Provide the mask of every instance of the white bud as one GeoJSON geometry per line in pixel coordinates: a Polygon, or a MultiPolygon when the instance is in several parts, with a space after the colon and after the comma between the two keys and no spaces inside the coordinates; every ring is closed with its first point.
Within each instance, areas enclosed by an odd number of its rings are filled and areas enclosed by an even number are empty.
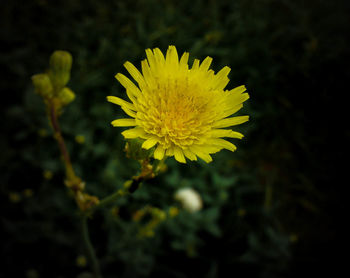
{"type": "Polygon", "coordinates": [[[180,189],[175,193],[174,198],[181,203],[184,209],[192,213],[198,211],[202,208],[202,200],[198,192],[191,188],[182,188],[184,189],[180,189]]]}

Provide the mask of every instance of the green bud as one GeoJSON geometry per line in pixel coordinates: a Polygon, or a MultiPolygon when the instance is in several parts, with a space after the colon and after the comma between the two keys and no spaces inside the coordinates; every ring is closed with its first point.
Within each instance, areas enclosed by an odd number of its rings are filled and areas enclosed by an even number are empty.
{"type": "Polygon", "coordinates": [[[75,98],[75,95],[73,91],[67,87],[66,87],[59,91],[59,92],[57,96],[60,101],[60,103],[63,105],[61,106],[65,106],[72,102],[75,98]]]}
{"type": "Polygon", "coordinates": [[[50,78],[53,83],[54,87],[58,90],[64,87],[68,82],[70,78],[70,72],[72,64],[72,57],[70,53],[66,51],[64,51],[58,50],[53,53],[50,58],[50,65],[49,74],[50,78]]]}
{"type": "Polygon", "coordinates": [[[46,74],[36,74],[31,77],[33,84],[37,93],[43,97],[45,98],[49,98],[53,96],[53,89],[52,84],[48,75],[46,74]]]}
{"type": "Polygon", "coordinates": [[[137,160],[142,160],[148,158],[150,158],[154,152],[155,147],[152,148],[148,150],[142,148],[142,145],[145,140],[144,140],[137,138],[135,139],[129,139],[126,144],[125,149],[128,158],[131,158],[137,160]]]}

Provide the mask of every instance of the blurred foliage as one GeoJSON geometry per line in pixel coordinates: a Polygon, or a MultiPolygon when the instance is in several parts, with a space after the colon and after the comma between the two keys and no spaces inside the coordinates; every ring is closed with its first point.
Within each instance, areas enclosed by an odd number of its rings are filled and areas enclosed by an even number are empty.
{"type": "Polygon", "coordinates": [[[347,108],[340,94],[350,77],[347,62],[349,55],[346,29],[349,25],[349,1],[255,0],[190,1],[156,0],[114,1],[73,0],[65,1],[33,0],[29,1],[1,1],[0,38],[3,50],[0,56],[2,75],[0,158],[1,223],[2,239],[0,277],[89,277],[89,268],[82,261],[83,248],[79,232],[79,220],[74,202],[63,185],[64,172],[40,97],[34,93],[29,77],[46,69],[49,55],[56,49],[68,50],[73,56],[72,76],[69,85],[77,95],[75,101],[66,108],[60,120],[76,172],[87,182],[87,191],[102,198],[113,192],[138,170],[137,164],[127,159],[123,151],[124,145],[120,130],[109,126],[110,121],[123,114],[121,110],[106,102],[106,95],[125,97],[123,89],[113,77],[118,72],[126,72],[122,65],[127,60],[138,66],[146,48],[159,47],[164,51],[169,44],[175,44],[180,53],[190,51],[190,59],[214,57],[214,71],[228,64],[231,68],[229,89],[245,83],[251,96],[242,113],[251,115],[251,121],[238,129],[246,135],[235,153],[223,151],[215,155],[212,164],[196,163],[180,165],[171,159],[167,161],[169,167],[166,173],[146,183],[132,196],[120,199],[112,209],[99,212],[90,222],[91,236],[101,263],[104,277],[223,277],[231,276],[240,277],[297,277],[301,275],[325,273],[336,259],[337,218],[341,211],[345,211],[345,202],[340,202],[338,163],[345,155],[340,143],[349,141],[349,132],[345,123],[347,108]],[[175,204],[173,194],[180,187],[192,187],[202,194],[204,209],[194,215],[181,210],[177,217],[169,217],[157,226],[153,237],[137,237],[141,222],[132,221],[132,215],[147,204],[166,211],[175,204]]]}

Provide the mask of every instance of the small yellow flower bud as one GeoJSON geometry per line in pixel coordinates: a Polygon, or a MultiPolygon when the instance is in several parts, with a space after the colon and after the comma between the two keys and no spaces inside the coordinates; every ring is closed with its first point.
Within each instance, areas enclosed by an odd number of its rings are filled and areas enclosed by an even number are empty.
{"type": "Polygon", "coordinates": [[[58,93],[58,97],[62,106],[65,106],[72,102],[75,98],[75,95],[73,91],[67,87],[65,87],[58,93]]]}
{"type": "Polygon", "coordinates": [[[36,74],[31,77],[33,84],[37,93],[41,96],[45,98],[51,98],[53,95],[53,87],[49,77],[47,74],[36,74]]]}
{"type": "Polygon", "coordinates": [[[48,134],[47,130],[43,128],[42,128],[38,130],[38,135],[41,137],[46,137],[48,134]]]}
{"type": "Polygon", "coordinates": [[[80,144],[84,144],[85,142],[85,137],[82,135],[79,135],[75,136],[75,141],[80,144]]]}
{"type": "Polygon", "coordinates": [[[48,180],[52,179],[53,175],[53,172],[49,170],[45,170],[43,173],[43,177],[47,180],[48,180]]]}
{"type": "Polygon", "coordinates": [[[29,189],[25,189],[23,192],[23,195],[28,198],[32,197],[33,195],[33,190],[29,189]]]}
{"type": "Polygon", "coordinates": [[[76,263],[78,267],[85,267],[87,264],[87,260],[85,256],[81,255],[76,258],[76,263]]]}
{"type": "Polygon", "coordinates": [[[53,83],[54,87],[58,90],[64,87],[68,82],[70,78],[70,72],[72,64],[72,57],[70,53],[66,51],[64,51],[58,50],[53,53],[50,58],[50,67],[49,74],[50,78],[53,83]]]}
{"type": "Polygon", "coordinates": [[[12,193],[9,193],[9,200],[13,203],[17,203],[21,201],[21,197],[18,193],[14,192],[10,192],[12,193]]]}

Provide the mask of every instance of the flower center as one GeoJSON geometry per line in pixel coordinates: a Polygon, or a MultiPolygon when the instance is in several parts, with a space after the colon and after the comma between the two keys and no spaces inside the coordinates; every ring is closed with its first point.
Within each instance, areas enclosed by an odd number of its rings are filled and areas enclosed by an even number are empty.
{"type": "Polygon", "coordinates": [[[149,91],[145,91],[145,100],[140,102],[144,104],[137,114],[137,119],[139,123],[144,129],[148,133],[154,134],[161,138],[160,143],[167,147],[174,144],[181,146],[191,145],[194,141],[198,142],[201,135],[208,131],[212,122],[213,112],[210,94],[204,91],[196,84],[190,84],[187,79],[180,83],[178,80],[169,80],[166,83],[158,84],[156,88],[149,91]]]}

